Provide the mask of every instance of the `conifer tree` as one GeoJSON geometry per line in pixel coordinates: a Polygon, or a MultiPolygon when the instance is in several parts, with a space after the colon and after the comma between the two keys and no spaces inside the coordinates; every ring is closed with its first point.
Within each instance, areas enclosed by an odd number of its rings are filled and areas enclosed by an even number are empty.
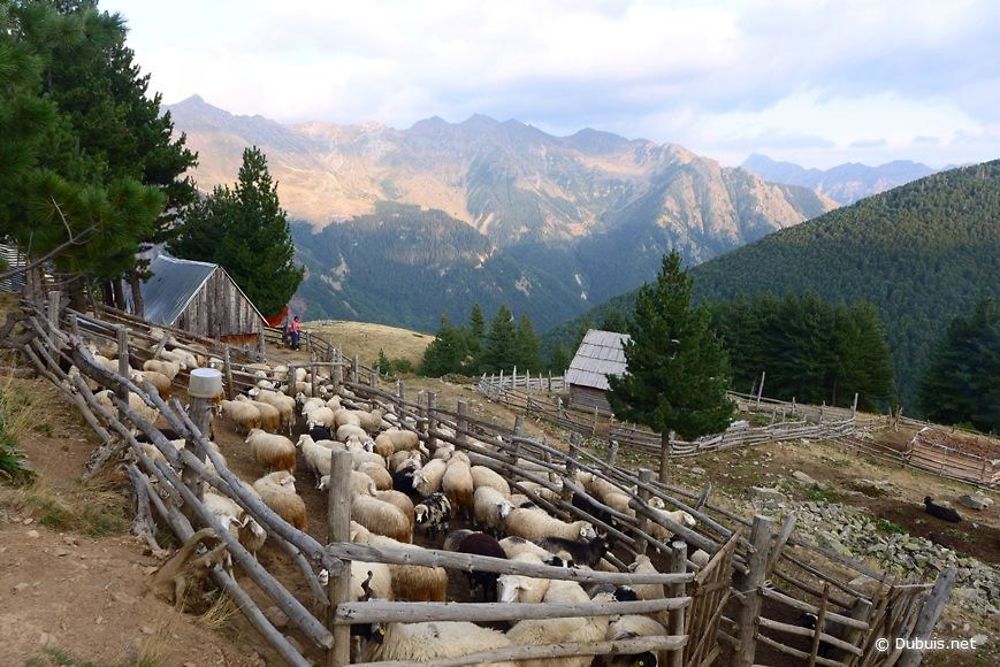
{"type": "Polygon", "coordinates": [[[922,381],[919,394],[920,406],[929,419],[949,424],[967,423],[982,431],[993,432],[1000,431],[1000,383],[996,382],[1000,374],[1000,314],[993,300],[985,299],[978,303],[968,317],[957,317],[951,323],[922,381]]]}
{"type": "Polygon", "coordinates": [[[572,358],[566,346],[560,343],[553,350],[550,357],[549,368],[553,373],[560,374],[565,373],[571,363],[572,358]]]}
{"type": "Polygon", "coordinates": [[[689,440],[728,428],[734,407],[726,395],[730,380],[727,355],[711,330],[708,308],[691,306],[692,280],[683,268],[680,253],[673,251],[663,258],[661,270],[653,283],[647,283],[639,290],[629,328],[630,340],[623,346],[628,369],[623,376],[609,376],[608,399],[617,418],[645,425],[661,434],[660,477],[665,480],[670,437],[674,432],[689,440]]]}
{"type": "Polygon", "coordinates": [[[534,331],[531,321],[526,315],[522,315],[518,323],[516,334],[516,359],[515,364],[520,370],[537,371],[541,368],[540,342],[534,331]]]}
{"type": "Polygon", "coordinates": [[[626,333],[628,324],[625,317],[620,310],[616,308],[607,312],[602,321],[600,328],[605,331],[620,333],[626,333]]]}
{"type": "Polygon", "coordinates": [[[438,377],[451,373],[461,372],[463,362],[467,356],[466,337],[461,329],[452,326],[446,315],[441,315],[435,339],[425,349],[420,371],[423,376],[438,377]]]}
{"type": "Polygon", "coordinates": [[[276,185],[268,172],[266,158],[257,147],[245,149],[235,188],[217,187],[209,197],[194,208],[182,226],[178,238],[168,247],[180,257],[218,263],[226,269],[234,280],[265,315],[277,314],[295,292],[303,277],[303,269],[294,264],[294,249],[285,212],[280,206],[276,185]]]}
{"type": "Polygon", "coordinates": [[[505,305],[501,305],[491,322],[482,354],[481,371],[489,373],[499,372],[503,370],[509,371],[516,365],[518,356],[517,341],[517,334],[511,312],[505,305]]]}

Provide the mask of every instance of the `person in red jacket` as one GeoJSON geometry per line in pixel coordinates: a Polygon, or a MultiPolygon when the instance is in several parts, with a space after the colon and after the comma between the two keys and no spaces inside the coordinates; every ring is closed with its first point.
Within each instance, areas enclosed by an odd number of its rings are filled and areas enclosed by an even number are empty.
{"type": "Polygon", "coordinates": [[[296,350],[300,349],[301,327],[301,323],[299,317],[295,316],[290,326],[290,340],[292,349],[296,350]]]}

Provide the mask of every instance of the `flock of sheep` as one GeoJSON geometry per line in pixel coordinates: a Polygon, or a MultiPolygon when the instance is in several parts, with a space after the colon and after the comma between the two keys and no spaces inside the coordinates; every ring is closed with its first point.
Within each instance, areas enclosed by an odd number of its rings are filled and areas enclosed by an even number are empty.
{"type": "MultiPolygon", "coordinates": [[[[564,522],[538,506],[537,497],[559,504],[561,495],[542,485],[519,481],[520,492],[513,492],[509,481],[489,467],[471,464],[468,454],[441,440],[432,452],[421,441],[412,424],[383,409],[361,410],[354,394],[342,386],[335,391],[328,377],[301,369],[252,363],[246,369],[257,376],[258,384],[243,395],[217,402],[218,413],[241,435],[261,470],[260,477],[247,485],[269,507],[299,530],[308,529],[307,507],[295,488],[299,478],[311,477],[319,490],[329,487],[333,451],[351,453],[351,541],[378,547],[417,549],[413,532],[423,533],[425,543],[451,551],[553,566],[618,571],[607,561],[608,540],[587,521],[564,522]],[[450,530],[452,519],[475,528],[450,530]],[[288,383],[294,383],[295,399],[288,395],[288,383]]],[[[668,634],[665,612],[661,614],[521,620],[505,630],[463,622],[385,623],[372,626],[352,626],[356,657],[366,660],[433,660],[505,647],[599,641],[668,634]]],[[[480,601],[510,603],[582,603],[594,601],[664,598],[663,585],[585,586],[573,581],[473,572],[468,575],[470,596],[480,601]]],[[[450,576],[444,568],[351,561],[351,596],[356,600],[446,601],[450,576]]],[[[218,363],[207,352],[203,355],[166,347],[132,373],[133,379],[149,381],[166,395],[179,371],[218,363]]],[[[235,502],[205,486],[204,503],[252,554],[266,542],[267,532],[235,502]]],[[[616,520],[590,497],[619,512],[634,516],[628,491],[583,471],[572,481],[587,494],[574,494],[574,503],[611,524],[616,520]]],[[[586,656],[492,664],[542,666],[657,665],[655,653],[608,658],[586,656]]],[[[91,349],[99,364],[117,372],[116,349],[91,349]]],[[[668,512],[660,506],[653,510],[691,528],[696,522],[687,512],[668,512]]],[[[656,572],[650,559],[640,554],[629,568],[637,572],[656,572]]],[[[133,394],[129,404],[153,422],[157,414],[133,394]]],[[[651,535],[666,543],[673,535],[657,522],[649,522],[651,535]]],[[[153,445],[144,445],[146,455],[164,458],[153,445]]],[[[695,551],[692,560],[707,561],[707,554],[695,551]]],[[[110,407],[110,397],[103,392],[97,398],[110,407]]],[[[477,448],[495,449],[490,444],[475,442],[477,448]]],[[[184,440],[171,442],[180,449],[184,440]]]]}

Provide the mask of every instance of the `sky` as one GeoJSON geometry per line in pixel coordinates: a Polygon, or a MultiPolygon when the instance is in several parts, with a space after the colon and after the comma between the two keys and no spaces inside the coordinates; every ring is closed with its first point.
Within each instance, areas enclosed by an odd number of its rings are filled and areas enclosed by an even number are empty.
{"type": "Polygon", "coordinates": [[[101,8],[123,14],[139,64],[168,104],[198,93],[210,103],[237,114],[258,114],[283,122],[314,120],[341,123],[377,122],[402,129],[433,115],[456,123],[477,112],[503,120],[514,118],[561,136],[588,127],[680,145],[733,166],[755,152],[821,169],[847,161],[875,164],[906,158],[938,167],[1000,158],[1000,3],[996,0],[691,0],[358,0],[209,0],[101,0],[101,8]]]}

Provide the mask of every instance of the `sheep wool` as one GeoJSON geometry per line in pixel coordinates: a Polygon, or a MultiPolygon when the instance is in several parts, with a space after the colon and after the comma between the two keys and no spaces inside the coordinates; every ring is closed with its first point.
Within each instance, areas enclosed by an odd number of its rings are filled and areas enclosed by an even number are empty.
{"type": "Polygon", "coordinates": [[[539,539],[545,537],[560,537],[572,540],[584,540],[588,541],[597,537],[596,532],[591,524],[585,521],[577,521],[570,523],[564,522],[539,511],[523,508],[514,508],[507,517],[505,525],[508,534],[531,540],[539,539]]]}
{"type": "Polygon", "coordinates": [[[385,468],[383,464],[370,461],[366,461],[357,466],[357,470],[369,476],[373,481],[377,490],[385,491],[393,489],[393,482],[391,474],[385,468]]]}
{"type": "Polygon", "coordinates": [[[467,457],[454,455],[447,463],[445,472],[442,479],[442,489],[448,497],[456,514],[460,512],[469,517],[473,515],[474,491],[474,483],[467,457]]]}
{"type": "Polygon", "coordinates": [[[406,494],[395,490],[389,489],[387,490],[376,490],[374,497],[395,506],[401,510],[411,524],[415,523],[415,511],[413,502],[406,494]]]}
{"type": "Polygon", "coordinates": [[[272,470],[279,470],[294,471],[296,463],[296,446],[290,439],[282,435],[268,433],[258,428],[251,429],[245,441],[250,445],[256,461],[260,464],[272,470]]]}
{"type": "MultiPolygon", "coordinates": [[[[430,567],[390,564],[391,584],[394,599],[409,601],[446,601],[448,578],[446,570],[441,567],[430,567]]],[[[362,529],[353,536],[355,542],[374,546],[401,549],[422,550],[422,547],[402,542],[362,529]]]]}
{"type": "Polygon", "coordinates": [[[221,413],[233,422],[236,431],[242,433],[248,433],[254,429],[259,429],[261,425],[261,416],[259,410],[252,404],[247,402],[239,401],[222,400],[219,404],[221,413]]]}
{"type": "Polygon", "coordinates": [[[307,515],[305,502],[297,495],[294,484],[296,478],[286,471],[278,471],[267,475],[253,482],[253,489],[260,497],[263,502],[285,520],[299,530],[305,530],[307,526],[307,515]]]}
{"type": "Polygon", "coordinates": [[[252,399],[242,395],[237,395],[236,400],[252,405],[257,409],[260,416],[260,429],[273,433],[280,430],[282,423],[282,419],[280,411],[274,406],[265,402],[252,399]]]}
{"type": "Polygon", "coordinates": [[[426,497],[439,490],[447,467],[447,463],[439,459],[432,459],[426,463],[423,467],[416,471],[413,476],[413,489],[421,496],[426,497]]]}
{"type": "Polygon", "coordinates": [[[477,522],[481,525],[495,532],[501,530],[507,517],[514,508],[509,501],[501,492],[490,486],[480,486],[474,492],[474,515],[477,522]]]}
{"type": "Polygon", "coordinates": [[[350,518],[360,524],[373,533],[390,537],[399,541],[408,543],[412,542],[412,525],[402,510],[392,504],[367,495],[358,495],[353,498],[350,518]]]}
{"type": "MultiPolygon", "coordinates": [[[[473,623],[457,621],[452,622],[402,623],[389,623],[381,626],[381,641],[372,644],[364,654],[363,661],[389,661],[404,660],[433,663],[437,659],[460,657],[471,653],[505,648],[511,645],[511,641],[501,632],[479,626],[473,623]]],[[[487,663],[487,667],[514,667],[514,662],[487,663]]]]}
{"type": "Polygon", "coordinates": [[[501,493],[504,497],[509,498],[511,494],[509,483],[498,473],[486,466],[470,466],[470,471],[472,475],[475,489],[486,486],[495,489],[501,493]]]}

